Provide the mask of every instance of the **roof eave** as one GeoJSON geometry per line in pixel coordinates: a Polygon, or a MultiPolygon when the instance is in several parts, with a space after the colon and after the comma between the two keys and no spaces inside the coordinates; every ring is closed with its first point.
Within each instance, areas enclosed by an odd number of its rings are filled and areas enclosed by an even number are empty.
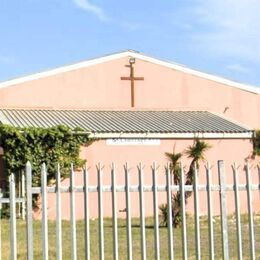
{"type": "Polygon", "coordinates": [[[90,133],[89,136],[91,138],[105,139],[116,138],[136,138],[167,139],[192,139],[196,138],[207,139],[251,139],[253,136],[253,131],[247,131],[249,132],[227,133],[203,133],[199,132],[189,133],[121,133],[123,132],[113,133],[109,132],[105,133],[90,133]]]}

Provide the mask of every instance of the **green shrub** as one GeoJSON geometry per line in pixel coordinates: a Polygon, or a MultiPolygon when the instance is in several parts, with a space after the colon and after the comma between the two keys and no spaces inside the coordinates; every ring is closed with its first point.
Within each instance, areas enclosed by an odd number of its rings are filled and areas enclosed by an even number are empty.
{"type": "Polygon", "coordinates": [[[15,174],[17,178],[19,173],[24,170],[26,162],[31,161],[33,172],[32,178],[33,186],[40,186],[40,168],[43,163],[47,164],[48,176],[47,175],[48,181],[54,178],[56,171],[57,163],[60,163],[62,177],[66,176],[69,172],[70,164],[72,163],[77,167],[82,166],[84,162],[79,156],[81,146],[89,142],[88,136],[82,133],[81,129],[76,129],[72,130],[66,126],[62,125],[48,128],[39,128],[35,127],[21,128],[15,127],[8,125],[0,125],[0,145],[4,150],[3,158],[4,162],[4,168],[6,181],[11,172],[15,174]]]}

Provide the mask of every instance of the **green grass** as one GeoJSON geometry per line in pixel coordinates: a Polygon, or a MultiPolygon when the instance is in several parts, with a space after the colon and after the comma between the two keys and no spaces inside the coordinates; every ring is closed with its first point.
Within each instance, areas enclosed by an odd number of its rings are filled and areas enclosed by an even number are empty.
{"type": "MultiPolygon", "coordinates": [[[[25,222],[17,219],[17,227],[18,259],[26,259],[26,235],[25,222]]],[[[113,246],[112,223],[111,219],[104,219],[105,247],[105,259],[113,259],[113,246]]],[[[126,221],[121,218],[118,222],[119,254],[119,259],[127,259],[126,221]]],[[[140,236],[140,225],[138,219],[132,219],[132,226],[133,250],[133,259],[141,259],[140,236]]],[[[230,258],[237,259],[236,228],[235,218],[230,217],[228,223],[228,227],[230,258]]],[[[153,218],[146,218],[147,259],[154,259],[154,239],[153,218]]],[[[208,259],[209,255],[208,248],[209,244],[207,218],[201,216],[201,250],[203,259],[208,259]]],[[[34,221],[34,232],[33,236],[34,244],[34,259],[42,259],[41,221],[34,221]]],[[[195,258],[194,219],[188,215],[187,220],[188,250],[188,255],[189,259],[195,258]]],[[[9,230],[9,222],[6,220],[2,220],[2,259],[10,259],[9,230]]],[[[98,220],[90,220],[91,236],[91,259],[98,259],[98,220]]],[[[63,229],[63,239],[62,243],[63,249],[63,259],[70,259],[70,225],[68,221],[63,221],[62,225],[63,229]]],[[[84,252],[84,221],[77,221],[77,249],[78,259],[85,259],[84,252]]],[[[243,253],[245,259],[250,258],[250,249],[247,216],[242,216],[243,253]]],[[[49,221],[49,259],[55,259],[56,255],[55,228],[55,222],[49,221]]],[[[220,221],[219,217],[215,217],[214,231],[216,259],[221,258],[221,244],[220,221]]],[[[167,227],[160,227],[160,251],[161,259],[168,259],[167,227]]],[[[174,229],[174,253],[176,259],[182,259],[182,244],[181,229],[174,229]]],[[[260,257],[260,215],[254,215],[256,247],[256,253],[258,260],[260,257]]]]}

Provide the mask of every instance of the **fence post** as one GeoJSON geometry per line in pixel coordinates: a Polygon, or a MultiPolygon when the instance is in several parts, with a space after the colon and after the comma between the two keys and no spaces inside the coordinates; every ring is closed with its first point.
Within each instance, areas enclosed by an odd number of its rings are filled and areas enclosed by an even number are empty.
{"type": "Polygon", "coordinates": [[[141,163],[138,165],[139,181],[139,200],[140,216],[140,220],[141,226],[140,224],[141,238],[141,244],[142,260],[145,260],[146,258],[146,242],[145,223],[145,215],[144,204],[144,200],[143,181],[143,167],[141,163]]]}
{"type": "Polygon", "coordinates": [[[249,228],[250,247],[251,259],[256,259],[255,249],[255,245],[254,228],[253,210],[252,208],[252,200],[251,181],[251,176],[250,169],[248,161],[246,164],[246,171],[247,189],[248,207],[249,228]]]}
{"type": "MultiPolygon", "coordinates": [[[[22,176],[21,183],[22,181],[21,186],[21,192],[22,198],[25,198],[25,174],[23,170],[22,172],[22,176]]],[[[26,209],[25,205],[25,201],[23,201],[22,204],[22,219],[25,220],[25,213],[26,215],[25,209],[26,209]]]]}
{"type": "Polygon", "coordinates": [[[126,196],[126,210],[127,220],[126,218],[127,224],[127,240],[128,256],[128,260],[132,260],[132,237],[131,220],[131,207],[130,202],[131,204],[130,196],[130,192],[129,175],[129,169],[127,163],[124,168],[125,170],[125,180],[126,192],[125,190],[126,196]]]}
{"type": "Polygon", "coordinates": [[[56,176],[56,258],[57,260],[61,260],[62,258],[62,230],[61,211],[61,199],[60,180],[60,166],[58,163],[57,167],[56,176]]]}
{"type": "Polygon", "coordinates": [[[76,260],[77,258],[77,248],[76,231],[76,227],[75,208],[75,191],[74,187],[75,183],[75,177],[73,164],[71,164],[70,179],[70,222],[71,240],[71,259],[76,260]]]}
{"type": "MultiPolygon", "coordinates": [[[[18,173],[17,171],[16,178],[18,181],[18,182],[16,186],[17,192],[17,194],[16,194],[18,198],[21,198],[22,196],[22,191],[21,193],[22,185],[22,171],[19,171],[18,173]]],[[[21,218],[22,207],[22,203],[19,202],[17,206],[18,206],[17,209],[18,207],[17,217],[20,218],[21,218]]]]}
{"type": "Polygon", "coordinates": [[[88,188],[89,184],[88,179],[88,173],[87,164],[85,164],[85,166],[83,170],[84,178],[84,208],[85,234],[85,256],[86,260],[90,260],[90,234],[89,215],[89,193],[88,188]]]}
{"type": "Polygon", "coordinates": [[[221,222],[222,242],[222,252],[224,260],[225,260],[229,259],[229,255],[228,238],[228,228],[227,211],[226,192],[225,177],[224,162],[223,160],[219,160],[218,163],[218,171],[219,177],[220,193],[219,191],[220,197],[220,202],[221,218],[221,222]]]}
{"type": "Polygon", "coordinates": [[[0,259],[2,259],[2,200],[1,200],[3,196],[2,189],[0,186],[0,259]]]}
{"type": "Polygon", "coordinates": [[[241,227],[240,208],[240,202],[238,186],[238,174],[237,170],[238,170],[236,163],[232,166],[233,171],[234,183],[235,201],[236,220],[237,236],[237,245],[238,259],[241,260],[243,259],[242,248],[242,236],[241,227]]]}
{"type": "Polygon", "coordinates": [[[104,232],[103,213],[103,196],[102,194],[103,192],[102,169],[100,162],[97,167],[98,179],[98,205],[99,223],[99,258],[100,260],[104,260],[104,232]]]}
{"type": "Polygon", "coordinates": [[[183,259],[187,259],[187,238],[186,221],[186,213],[185,196],[185,186],[184,171],[182,163],[180,166],[181,176],[180,186],[181,200],[181,208],[182,226],[182,257],[183,259]]]}
{"type": "Polygon", "coordinates": [[[113,220],[113,248],[114,260],[118,260],[118,233],[117,214],[117,203],[116,184],[116,177],[115,166],[113,162],[112,165],[111,171],[112,185],[112,202],[113,220]]]}
{"type": "Polygon", "coordinates": [[[15,185],[15,180],[14,175],[12,172],[9,178],[10,197],[10,236],[11,248],[10,246],[11,252],[11,258],[12,260],[16,260],[17,258],[17,247],[16,228],[16,204],[15,185]]]}
{"type": "Polygon", "coordinates": [[[31,163],[28,161],[26,164],[26,224],[27,244],[27,260],[33,260],[33,227],[32,208],[32,170],[31,163]]]}
{"type": "Polygon", "coordinates": [[[43,254],[43,258],[44,260],[48,260],[48,228],[47,205],[47,172],[45,162],[42,166],[41,173],[41,186],[42,204],[42,238],[43,254]]]}
{"type": "Polygon", "coordinates": [[[155,251],[155,259],[160,259],[160,249],[159,232],[159,226],[158,207],[158,192],[157,187],[158,189],[157,182],[157,167],[155,163],[154,162],[152,167],[153,183],[153,194],[154,212],[154,233],[155,251]]]}
{"type": "Polygon", "coordinates": [[[215,259],[214,246],[214,233],[213,222],[213,218],[212,199],[212,192],[211,187],[212,189],[211,176],[211,166],[209,162],[208,161],[206,168],[207,186],[207,194],[208,212],[208,227],[209,245],[209,250],[210,260],[215,259]]]}
{"type": "Polygon", "coordinates": [[[194,186],[193,184],[194,190],[194,202],[195,220],[195,237],[196,255],[196,259],[201,259],[201,253],[200,234],[200,225],[199,206],[199,200],[198,181],[198,170],[196,165],[195,164],[194,171],[194,186]]]}
{"type": "Polygon", "coordinates": [[[169,163],[167,163],[166,170],[167,196],[167,217],[168,235],[168,251],[169,259],[174,259],[173,244],[173,228],[172,213],[173,215],[172,208],[172,185],[171,171],[170,170],[169,163]]]}

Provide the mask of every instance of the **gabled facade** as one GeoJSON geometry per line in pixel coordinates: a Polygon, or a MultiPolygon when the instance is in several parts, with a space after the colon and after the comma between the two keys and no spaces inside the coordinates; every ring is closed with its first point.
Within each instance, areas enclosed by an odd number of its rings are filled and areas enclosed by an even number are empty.
{"type": "Polygon", "coordinates": [[[129,81],[120,80],[122,76],[129,76],[129,58],[135,58],[135,76],[144,77],[144,81],[135,81],[135,109],[182,110],[207,110],[222,115],[252,128],[260,128],[260,92],[259,88],[238,83],[197,71],[169,62],[160,60],[132,51],[126,51],[99,58],[17,79],[0,83],[0,99],[2,108],[83,109],[131,109],[131,93],[129,81]]]}

